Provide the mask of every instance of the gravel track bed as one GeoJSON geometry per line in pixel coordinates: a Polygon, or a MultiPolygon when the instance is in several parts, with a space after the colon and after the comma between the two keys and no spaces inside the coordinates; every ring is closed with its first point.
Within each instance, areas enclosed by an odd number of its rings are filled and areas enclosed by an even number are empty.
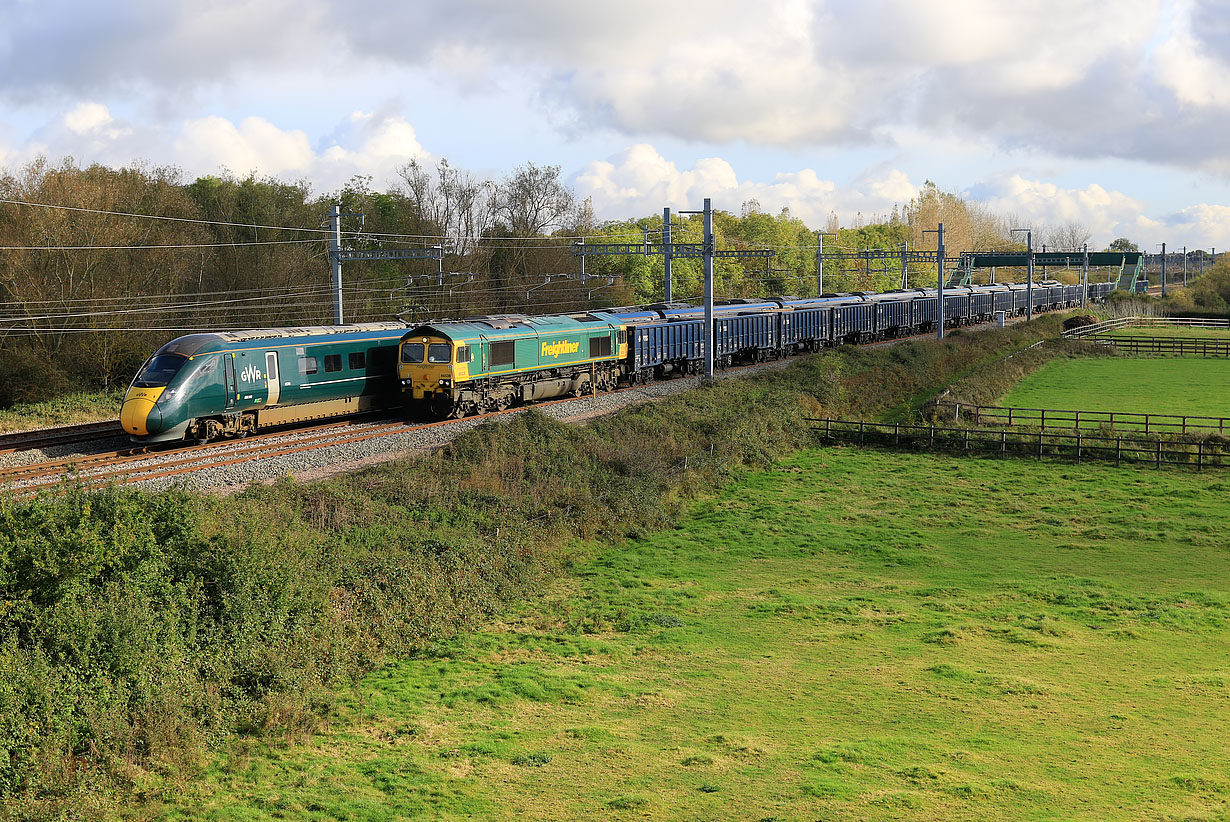
{"type": "Polygon", "coordinates": [[[103,452],[121,450],[132,446],[127,436],[121,434],[117,436],[76,443],[68,443],[14,452],[0,455],[0,469],[17,467],[36,463],[59,460],[75,457],[89,456],[103,452]]]}
{"type": "MultiPolygon", "coordinates": [[[[282,476],[291,475],[304,482],[441,447],[463,432],[498,419],[505,419],[529,411],[523,407],[495,417],[474,417],[425,428],[409,428],[404,432],[357,442],[323,446],[298,453],[256,459],[235,465],[206,468],[187,474],[135,482],[134,487],[154,491],[175,487],[224,494],[234,493],[253,483],[270,483],[282,476]]],[[[632,389],[531,407],[557,419],[579,421],[611,412],[630,405],[660,399],[695,388],[702,381],[698,376],[652,383],[632,389]]],[[[717,374],[718,379],[735,378],[789,365],[792,359],[766,363],[717,374]]],[[[359,436],[365,428],[357,425],[352,433],[359,436]]]]}

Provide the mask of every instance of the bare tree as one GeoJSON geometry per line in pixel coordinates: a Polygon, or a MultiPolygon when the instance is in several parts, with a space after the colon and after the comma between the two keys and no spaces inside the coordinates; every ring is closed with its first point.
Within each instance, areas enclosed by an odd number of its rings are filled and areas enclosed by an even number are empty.
{"type": "Polygon", "coordinates": [[[1089,241],[1092,235],[1091,231],[1084,225],[1075,221],[1069,221],[1060,225],[1049,227],[1044,233],[1045,243],[1051,250],[1078,250],[1089,241]]]}
{"type": "Polygon", "coordinates": [[[570,223],[575,206],[574,194],[564,184],[560,178],[561,166],[540,166],[530,162],[516,170],[497,186],[495,193],[495,216],[514,236],[528,238],[563,228],[570,223]]]}
{"type": "Polygon", "coordinates": [[[449,239],[456,254],[461,258],[476,252],[479,241],[491,228],[494,214],[494,186],[490,181],[480,179],[470,172],[451,165],[448,160],[442,158],[437,165],[434,175],[414,160],[399,169],[398,173],[407,185],[406,195],[413,205],[420,219],[433,224],[440,233],[449,239]]]}

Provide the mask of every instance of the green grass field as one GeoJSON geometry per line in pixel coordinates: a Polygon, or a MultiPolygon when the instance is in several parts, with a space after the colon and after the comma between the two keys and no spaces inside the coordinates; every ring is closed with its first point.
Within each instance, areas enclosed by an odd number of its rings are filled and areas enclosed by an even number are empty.
{"type": "Polygon", "coordinates": [[[1230,329],[1197,328],[1181,327],[1130,327],[1107,332],[1109,336],[1140,336],[1149,337],[1182,338],[1230,339],[1230,329]]]}
{"type": "Polygon", "coordinates": [[[999,401],[999,405],[1021,408],[1043,408],[1230,417],[1230,361],[1198,358],[1147,358],[1106,357],[1102,358],[1057,358],[1050,361],[1020,382],[999,401]]]}
{"type": "Polygon", "coordinates": [[[336,713],[331,730],[281,745],[241,740],[177,785],[143,785],[148,803],[130,816],[210,820],[391,819],[1049,820],[1226,819],[1230,811],[1226,750],[1230,749],[1230,554],[1225,539],[1230,486],[1225,475],[964,459],[834,448],[805,453],[726,489],[671,530],[614,548],[587,548],[545,600],[527,604],[485,629],[370,675],[336,713]]]}

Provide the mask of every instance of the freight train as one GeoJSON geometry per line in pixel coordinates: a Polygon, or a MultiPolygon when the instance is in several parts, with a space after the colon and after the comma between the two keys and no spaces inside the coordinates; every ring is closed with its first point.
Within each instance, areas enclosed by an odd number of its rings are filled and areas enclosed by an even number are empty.
{"type": "MultiPolygon", "coordinates": [[[[407,405],[437,418],[456,417],[507,408],[510,404],[608,390],[621,382],[637,384],[675,374],[695,374],[704,366],[704,309],[689,304],[671,303],[552,317],[497,315],[471,318],[462,322],[429,323],[409,330],[402,339],[397,376],[407,405]]],[[[939,295],[935,289],[909,289],[877,293],[831,294],[809,299],[730,300],[714,305],[714,365],[719,369],[737,362],[760,362],[835,345],[893,338],[928,331],[937,325],[939,295]]],[[[943,294],[945,325],[956,326],[991,320],[999,312],[1012,316],[1028,313],[1029,289],[1021,283],[947,288],[943,294]]],[[[1045,280],[1033,286],[1033,311],[1042,312],[1080,306],[1082,287],[1045,280]]],[[[1090,283],[1088,299],[1101,301],[1113,287],[1112,283],[1090,283]]]]}
{"type": "MultiPolygon", "coordinates": [[[[607,390],[673,375],[698,373],[703,366],[703,309],[683,302],[556,316],[497,315],[408,327],[400,322],[194,334],[173,340],[157,350],[140,370],[127,393],[121,411],[121,426],[136,443],[160,443],[244,435],[268,427],[404,405],[414,413],[437,418],[458,417],[537,400],[607,390]]],[[[731,300],[714,305],[714,358],[716,367],[780,357],[841,344],[899,337],[935,328],[939,298],[934,288],[874,293],[829,294],[810,299],[731,300]]],[[[990,320],[1000,310],[1010,317],[1026,313],[1027,289],[1021,283],[945,289],[945,322],[949,327],[990,320]]],[[[1034,310],[1039,312],[1079,306],[1080,287],[1044,281],[1033,286],[1034,310]]],[[[1103,300],[1114,283],[1090,283],[1088,299],[1103,300]]]]}

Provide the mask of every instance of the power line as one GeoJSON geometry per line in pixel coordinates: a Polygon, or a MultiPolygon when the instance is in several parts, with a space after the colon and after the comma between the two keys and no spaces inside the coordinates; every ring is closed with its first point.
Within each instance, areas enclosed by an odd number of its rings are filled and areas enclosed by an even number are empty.
{"type": "MultiPolygon", "coordinates": [[[[299,232],[327,235],[332,232],[326,228],[309,228],[233,222],[207,219],[174,217],[52,204],[4,198],[0,198],[0,204],[53,209],[85,213],[206,225],[299,232]]],[[[366,237],[447,241],[463,241],[472,240],[480,243],[484,240],[511,241],[543,238],[497,237],[478,237],[463,235],[436,235],[357,231],[342,231],[343,235],[352,239],[366,237]]],[[[643,236],[643,232],[628,232],[608,235],[598,235],[554,236],[562,241],[584,239],[588,236],[643,236]]],[[[650,233],[661,233],[652,229],[650,233]]]]}
{"type": "Polygon", "coordinates": [[[307,240],[250,241],[242,242],[212,243],[123,246],[0,246],[0,251],[74,251],[135,250],[166,249],[184,249],[230,247],[277,245],[319,243],[317,238],[307,240]]]}

